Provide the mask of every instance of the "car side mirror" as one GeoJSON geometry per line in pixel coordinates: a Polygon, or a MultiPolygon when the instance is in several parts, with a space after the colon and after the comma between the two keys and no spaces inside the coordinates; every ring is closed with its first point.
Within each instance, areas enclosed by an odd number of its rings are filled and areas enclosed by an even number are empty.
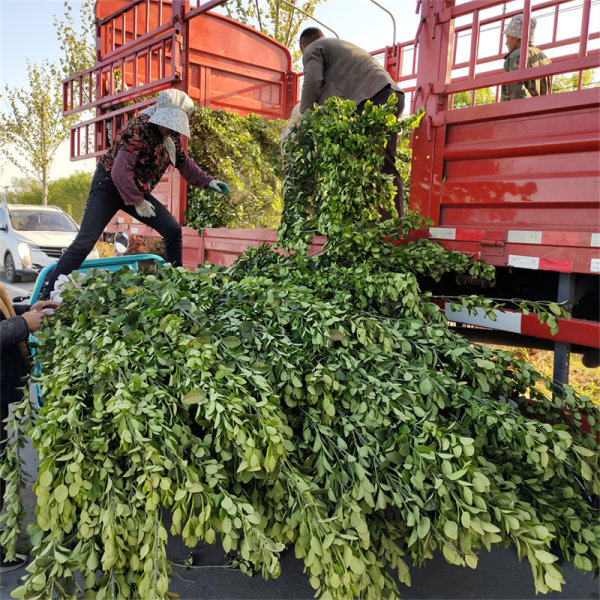
{"type": "Polygon", "coordinates": [[[0,231],[8,232],[8,226],[5,224],[0,224],[0,231]]]}
{"type": "Polygon", "coordinates": [[[129,235],[125,232],[117,232],[114,238],[114,249],[116,255],[121,255],[127,252],[129,243],[129,235]]]}

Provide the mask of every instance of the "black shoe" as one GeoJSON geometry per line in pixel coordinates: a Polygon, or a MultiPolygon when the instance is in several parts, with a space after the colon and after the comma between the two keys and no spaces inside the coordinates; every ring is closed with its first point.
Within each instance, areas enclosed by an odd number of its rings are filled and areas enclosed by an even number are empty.
{"type": "Polygon", "coordinates": [[[0,574],[10,572],[18,569],[24,566],[29,562],[26,556],[22,554],[16,553],[14,561],[10,561],[0,560],[0,574]]]}

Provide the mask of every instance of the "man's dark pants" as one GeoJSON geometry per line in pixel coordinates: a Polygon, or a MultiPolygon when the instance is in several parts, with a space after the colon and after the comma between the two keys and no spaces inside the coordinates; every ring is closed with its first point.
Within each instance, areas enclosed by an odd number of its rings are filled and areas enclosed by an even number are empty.
{"type": "MultiPolygon", "coordinates": [[[[389,135],[387,144],[385,150],[384,164],[382,170],[383,173],[392,175],[394,184],[397,188],[397,192],[394,201],[399,216],[403,216],[404,210],[404,203],[402,186],[402,182],[396,166],[397,133],[392,131],[389,135]]],[[[403,92],[398,92],[392,89],[389,84],[368,100],[377,105],[382,105],[386,103],[390,95],[395,94],[398,99],[396,106],[396,116],[399,117],[404,108],[405,96],[403,92]]],[[[380,209],[381,219],[385,220],[391,217],[389,212],[380,209]]],[[[363,112],[366,100],[357,105],[357,110],[359,114],[363,112]]]]}
{"type": "Polygon", "coordinates": [[[62,274],[68,274],[77,269],[92,250],[107,225],[118,210],[122,210],[156,231],[162,236],[164,244],[166,260],[175,266],[180,266],[182,262],[182,233],[181,226],[164,206],[155,198],[148,194],[144,197],[155,207],[156,216],[148,218],[139,216],[134,207],[124,203],[109,173],[98,165],[92,181],[90,191],[79,232],[75,239],[59,260],[58,264],[53,270],[42,294],[47,294],[53,289],[56,279],[62,274]]]}

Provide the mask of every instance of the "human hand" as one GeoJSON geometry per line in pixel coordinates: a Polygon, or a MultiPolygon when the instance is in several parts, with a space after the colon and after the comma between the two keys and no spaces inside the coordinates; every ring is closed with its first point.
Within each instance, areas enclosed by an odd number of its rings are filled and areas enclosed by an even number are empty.
{"type": "Polygon", "coordinates": [[[145,218],[150,218],[156,216],[155,208],[149,201],[145,200],[139,204],[135,205],[135,209],[138,215],[145,218]]]}
{"type": "Polygon", "coordinates": [[[22,316],[27,323],[28,328],[29,332],[33,332],[38,330],[41,326],[42,322],[45,317],[43,313],[37,310],[30,310],[30,311],[23,313],[22,316]]]}
{"type": "Polygon", "coordinates": [[[227,184],[219,180],[215,179],[210,182],[208,187],[225,195],[226,197],[229,193],[229,188],[227,184]]]}
{"type": "Polygon", "coordinates": [[[48,308],[55,309],[59,306],[58,302],[52,301],[39,301],[30,307],[30,312],[31,310],[36,311],[41,311],[48,308]]]}

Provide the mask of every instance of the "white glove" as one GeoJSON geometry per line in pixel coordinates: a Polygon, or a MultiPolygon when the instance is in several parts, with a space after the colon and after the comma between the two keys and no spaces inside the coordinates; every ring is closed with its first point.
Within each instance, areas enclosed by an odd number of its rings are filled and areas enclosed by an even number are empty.
{"type": "Polygon", "coordinates": [[[145,200],[139,204],[135,205],[135,209],[138,215],[142,217],[148,218],[156,216],[155,208],[149,201],[145,200]]]}
{"type": "Polygon", "coordinates": [[[208,187],[221,193],[225,195],[226,197],[229,193],[229,188],[227,184],[219,180],[215,179],[209,183],[208,187]]]}

